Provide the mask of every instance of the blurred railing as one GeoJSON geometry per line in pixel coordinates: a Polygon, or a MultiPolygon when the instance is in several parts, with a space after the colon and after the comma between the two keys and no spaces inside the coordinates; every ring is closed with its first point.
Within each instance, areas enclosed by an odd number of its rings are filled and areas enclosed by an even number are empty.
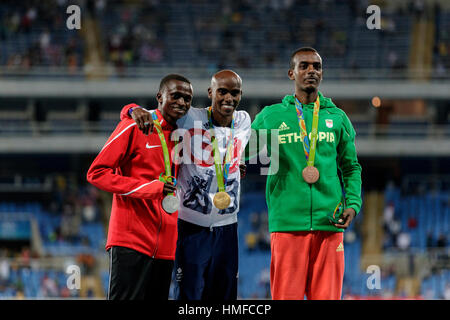
{"type": "MultiPolygon", "coordinates": [[[[116,120],[101,121],[97,123],[78,120],[68,121],[37,122],[31,121],[26,121],[19,124],[6,120],[0,122],[0,153],[51,153],[55,152],[74,153],[96,153],[101,149],[107,138],[113,131],[119,121],[119,114],[116,120]]],[[[391,126],[378,126],[374,124],[370,124],[357,128],[356,144],[359,156],[450,156],[450,125],[429,125],[425,127],[420,126],[407,128],[391,126]]]]}
{"type": "MultiPolygon", "coordinates": [[[[165,75],[171,73],[180,73],[192,78],[209,79],[218,69],[209,67],[201,68],[197,67],[193,68],[188,65],[180,65],[178,66],[146,66],[117,68],[113,66],[98,67],[88,66],[74,68],[64,67],[49,67],[37,66],[28,68],[16,67],[0,66],[0,79],[31,79],[35,78],[50,79],[80,80],[87,79],[99,79],[112,80],[118,78],[122,79],[147,78],[155,78],[159,79],[165,75]]],[[[332,80],[376,80],[380,81],[391,80],[437,80],[450,79],[450,73],[437,73],[431,69],[416,69],[418,70],[382,68],[378,69],[327,68],[325,60],[324,71],[324,78],[332,80]]],[[[230,66],[228,67],[238,72],[244,79],[260,79],[273,80],[286,79],[287,76],[288,64],[284,65],[277,65],[270,68],[242,68],[238,66],[230,66]]]]}
{"type": "MultiPolygon", "coordinates": [[[[61,121],[55,120],[48,122],[24,121],[20,124],[14,123],[8,126],[7,119],[1,119],[0,136],[3,137],[17,136],[33,137],[56,136],[65,135],[74,136],[97,135],[110,135],[120,120],[117,112],[117,119],[104,121],[94,122],[79,120],[66,120],[61,121]]],[[[445,138],[446,139],[450,137],[450,125],[438,125],[434,124],[418,125],[411,124],[407,125],[402,124],[397,126],[396,124],[382,125],[372,123],[368,124],[360,125],[356,128],[357,138],[361,138],[374,140],[381,139],[417,139],[424,140],[445,138]]]]}
{"type": "Polygon", "coordinates": [[[357,137],[372,139],[431,139],[449,137],[450,135],[450,125],[437,125],[433,124],[421,125],[409,125],[406,127],[403,125],[396,126],[395,124],[388,125],[370,124],[363,127],[359,127],[356,129],[357,137]]]}

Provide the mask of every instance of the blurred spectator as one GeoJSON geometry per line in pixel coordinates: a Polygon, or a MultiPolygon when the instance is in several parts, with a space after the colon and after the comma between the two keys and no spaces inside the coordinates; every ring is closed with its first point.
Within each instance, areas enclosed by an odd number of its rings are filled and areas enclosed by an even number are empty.
{"type": "Polygon", "coordinates": [[[270,250],[270,233],[265,229],[261,228],[259,231],[258,236],[258,248],[261,250],[265,251],[270,250]]]}
{"type": "Polygon", "coordinates": [[[434,241],[432,232],[428,231],[426,241],[426,245],[428,249],[433,248],[434,246],[434,241]]]}
{"type": "Polygon", "coordinates": [[[395,219],[395,207],[394,202],[390,201],[386,206],[383,212],[383,228],[385,233],[384,248],[388,248],[388,247],[397,245],[397,238],[401,228],[400,222],[395,219]]]}
{"type": "Polygon", "coordinates": [[[65,21],[60,1],[51,0],[43,2],[31,1],[25,1],[19,4],[15,1],[5,0],[0,5],[0,38],[2,41],[2,47],[10,48],[6,51],[6,57],[0,60],[0,64],[15,68],[19,67],[23,70],[29,69],[35,66],[60,66],[63,64],[70,67],[71,61],[76,60],[77,67],[81,61],[79,53],[83,52],[83,46],[78,42],[67,61],[63,61],[62,58],[67,50],[72,44],[69,37],[80,37],[77,30],[68,32],[62,27],[65,21]]]}
{"type": "Polygon", "coordinates": [[[387,34],[392,34],[396,32],[396,24],[393,18],[388,16],[387,17],[383,16],[382,15],[381,21],[381,25],[382,35],[387,34]]]}
{"type": "Polygon", "coordinates": [[[450,300],[450,283],[447,283],[445,287],[444,294],[444,299],[446,300],[450,300]]]}
{"type": "Polygon", "coordinates": [[[66,203],[63,208],[60,228],[63,239],[72,242],[77,242],[79,239],[79,234],[81,223],[81,218],[80,213],[78,210],[79,208],[70,203],[66,203]]]}
{"type": "Polygon", "coordinates": [[[447,71],[444,64],[442,62],[439,58],[436,58],[435,61],[433,76],[435,78],[440,79],[438,78],[443,78],[447,75],[447,71]]]}
{"type": "Polygon", "coordinates": [[[409,217],[408,220],[408,228],[411,229],[415,229],[417,226],[417,222],[418,224],[416,217],[409,217]]]}
{"type": "Polygon", "coordinates": [[[257,234],[253,232],[248,232],[245,236],[245,241],[247,248],[247,250],[251,252],[255,250],[257,246],[258,240],[257,234]]]}
{"type": "Polygon", "coordinates": [[[41,291],[40,296],[44,297],[53,298],[54,298],[59,296],[59,292],[58,287],[56,281],[52,278],[47,275],[49,274],[45,274],[42,280],[41,287],[41,291]]]}
{"type": "Polygon", "coordinates": [[[391,200],[385,208],[383,214],[383,219],[385,231],[389,231],[390,230],[390,226],[394,219],[395,211],[395,207],[393,202],[391,200]]]}
{"type": "MultiPolygon", "coordinates": [[[[214,70],[229,67],[249,68],[256,67],[272,68],[281,65],[284,57],[294,44],[312,46],[326,54],[338,57],[352,56],[349,51],[357,50],[349,35],[365,26],[366,1],[310,1],[298,3],[293,0],[273,1],[202,1],[198,2],[164,1],[91,0],[79,2],[83,9],[89,10],[98,23],[102,44],[102,52],[107,64],[114,66],[119,76],[130,74],[128,68],[141,66],[186,64],[206,68],[214,64],[214,70]],[[180,19],[178,11],[169,10],[175,4],[180,4],[189,15],[180,19]],[[338,12],[339,21],[348,21],[341,24],[327,17],[327,12],[338,12]],[[179,30],[183,30],[186,40],[180,47],[179,30]],[[311,12],[315,12],[317,16],[311,19],[311,12]],[[191,60],[192,53],[199,59],[191,60]],[[304,13],[302,19],[296,18],[304,13]]],[[[84,42],[79,31],[67,32],[64,28],[64,15],[60,14],[63,8],[68,5],[67,1],[53,0],[43,2],[27,1],[22,6],[11,0],[4,0],[0,6],[6,9],[7,14],[0,13],[0,39],[5,39],[6,46],[11,47],[6,57],[0,57],[1,63],[13,68],[32,69],[35,65],[65,66],[70,74],[78,74],[84,63],[84,42]],[[21,50],[15,50],[14,41],[24,34],[30,34],[36,43],[26,41],[20,45],[21,50]]],[[[391,37],[381,41],[389,41],[395,37],[405,38],[409,36],[397,31],[397,17],[401,15],[413,16],[415,12],[423,12],[424,3],[413,3],[410,12],[382,16],[382,33],[389,33],[391,37]]],[[[360,67],[359,62],[351,59],[336,59],[337,66],[356,69],[360,67]]],[[[389,65],[394,69],[404,68],[405,64],[391,57],[389,65]]],[[[435,65],[442,74],[444,63],[435,65]]],[[[378,66],[383,67],[381,59],[376,59],[378,66]]]]}
{"type": "Polygon", "coordinates": [[[87,222],[91,222],[95,220],[96,218],[96,208],[93,204],[89,204],[84,206],[83,207],[83,219],[87,222]]]}
{"type": "Polygon", "coordinates": [[[391,69],[395,69],[398,64],[398,57],[397,53],[393,50],[390,50],[388,54],[388,60],[389,66],[391,69]]]}
{"type": "Polygon", "coordinates": [[[95,257],[90,254],[80,254],[76,257],[79,264],[80,264],[81,274],[86,275],[91,275],[94,271],[94,269],[96,265],[96,261],[95,257]]]}
{"type": "Polygon", "coordinates": [[[410,234],[405,232],[401,232],[398,236],[397,239],[397,243],[396,243],[398,248],[403,251],[407,251],[409,248],[411,243],[411,239],[410,234]]]}
{"type": "Polygon", "coordinates": [[[100,215],[98,212],[98,205],[100,198],[98,189],[93,187],[89,185],[85,189],[80,191],[81,194],[79,195],[82,208],[82,216],[84,221],[89,222],[99,221],[100,215]]]}
{"type": "Polygon", "coordinates": [[[424,12],[425,10],[425,5],[424,0],[413,0],[412,5],[412,10],[415,15],[416,18],[420,18],[424,12]]]}
{"type": "Polygon", "coordinates": [[[164,56],[163,48],[161,45],[157,44],[144,43],[140,48],[139,56],[139,60],[145,64],[146,63],[157,63],[161,62],[164,56]]]}
{"type": "Polygon", "coordinates": [[[264,289],[264,293],[265,293],[263,298],[265,299],[269,299],[271,298],[270,283],[270,270],[267,268],[265,268],[260,272],[259,283],[264,289]]]}
{"type": "Polygon", "coordinates": [[[344,239],[345,243],[349,243],[350,244],[356,241],[357,236],[355,231],[351,230],[347,230],[344,234],[344,239]]]}
{"type": "Polygon", "coordinates": [[[2,252],[0,256],[0,283],[1,283],[8,280],[10,275],[10,263],[9,263],[6,250],[2,250],[2,252]]]}
{"type": "Polygon", "coordinates": [[[446,248],[447,246],[447,242],[445,234],[440,234],[437,240],[436,246],[440,248],[446,248]]]}
{"type": "Polygon", "coordinates": [[[398,243],[398,239],[400,232],[401,228],[401,224],[399,221],[395,220],[393,221],[392,221],[389,227],[389,231],[391,236],[392,242],[394,244],[398,243]]]}
{"type": "Polygon", "coordinates": [[[20,253],[21,265],[26,267],[30,267],[31,252],[30,248],[26,247],[23,247],[20,253]]]}
{"type": "Polygon", "coordinates": [[[259,215],[257,212],[254,211],[250,213],[250,222],[252,230],[254,231],[258,230],[260,226],[260,222],[259,215]]]}

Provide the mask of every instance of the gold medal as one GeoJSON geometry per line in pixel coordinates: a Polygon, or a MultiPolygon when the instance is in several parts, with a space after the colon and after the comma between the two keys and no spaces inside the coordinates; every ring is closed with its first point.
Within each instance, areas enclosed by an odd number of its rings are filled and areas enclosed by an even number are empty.
{"type": "Polygon", "coordinates": [[[215,207],[221,210],[228,208],[230,204],[231,200],[231,198],[229,194],[225,192],[219,192],[215,194],[213,199],[213,203],[215,207]]]}
{"type": "Polygon", "coordinates": [[[318,170],[316,167],[312,166],[308,166],[304,168],[302,172],[303,179],[309,184],[313,184],[317,182],[319,178],[320,175],[318,170]]]}

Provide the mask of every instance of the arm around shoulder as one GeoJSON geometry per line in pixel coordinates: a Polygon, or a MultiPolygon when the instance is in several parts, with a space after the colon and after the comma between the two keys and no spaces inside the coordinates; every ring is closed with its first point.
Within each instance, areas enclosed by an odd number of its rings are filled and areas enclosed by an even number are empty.
{"type": "Polygon", "coordinates": [[[155,198],[160,196],[164,187],[164,183],[158,180],[148,181],[129,176],[124,176],[119,173],[122,166],[130,160],[129,158],[133,148],[132,144],[136,129],[136,124],[130,120],[126,120],[120,122],[91,165],[87,173],[87,181],[98,188],[105,191],[125,196],[129,196],[139,198],[155,198]]]}

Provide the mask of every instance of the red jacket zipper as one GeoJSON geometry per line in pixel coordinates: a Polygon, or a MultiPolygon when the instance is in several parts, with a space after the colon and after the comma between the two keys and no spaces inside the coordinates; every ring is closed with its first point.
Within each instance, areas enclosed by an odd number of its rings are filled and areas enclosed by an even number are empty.
{"type": "Polygon", "coordinates": [[[152,258],[155,258],[157,252],[158,246],[159,235],[162,225],[162,217],[161,208],[159,208],[160,218],[160,223],[158,229],[157,236],[156,234],[155,248],[153,253],[152,258]]]}

